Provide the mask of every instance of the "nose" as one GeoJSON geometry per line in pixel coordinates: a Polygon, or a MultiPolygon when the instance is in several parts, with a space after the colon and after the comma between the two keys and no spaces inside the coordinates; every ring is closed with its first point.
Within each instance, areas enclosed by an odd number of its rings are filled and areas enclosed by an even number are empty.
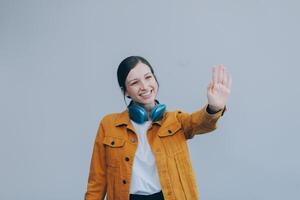
{"type": "Polygon", "coordinates": [[[140,87],[143,91],[145,89],[147,85],[145,81],[142,80],[140,86],[140,87]]]}

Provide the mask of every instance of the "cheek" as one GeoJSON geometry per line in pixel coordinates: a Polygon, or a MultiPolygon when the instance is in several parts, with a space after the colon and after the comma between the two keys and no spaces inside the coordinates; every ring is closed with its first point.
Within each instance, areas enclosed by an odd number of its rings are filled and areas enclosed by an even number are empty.
{"type": "Polygon", "coordinates": [[[128,87],[127,89],[127,93],[131,96],[135,95],[137,92],[137,88],[130,86],[132,87],[128,87]]]}

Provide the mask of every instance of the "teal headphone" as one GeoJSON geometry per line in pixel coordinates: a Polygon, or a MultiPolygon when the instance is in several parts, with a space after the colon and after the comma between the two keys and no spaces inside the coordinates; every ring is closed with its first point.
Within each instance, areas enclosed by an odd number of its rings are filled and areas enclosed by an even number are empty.
{"type": "MultiPolygon", "coordinates": [[[[130,119],[139,124],[143,124],[144,122],[148,121],[148,113],[143,106],[136,104],[132,100],[128,106],[128,110],[130,119]]],[[[160,104],[156,99],[156,104],[154,108],[152,110],[149,117],[154,122],[160,120],[163,116],[164,113],[166,109],[166,105],[164,104],[160,104]]]]}

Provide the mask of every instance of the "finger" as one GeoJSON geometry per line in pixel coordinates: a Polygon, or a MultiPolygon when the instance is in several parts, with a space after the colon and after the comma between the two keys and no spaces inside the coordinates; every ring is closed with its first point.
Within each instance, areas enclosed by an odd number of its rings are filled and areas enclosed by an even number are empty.
{"type": "Polygon", "coordinates": [[[213,89],[213,82],[210,82],[207,87],[207,91],[208,93],[212,93],[213,89]]]}
{"type": "Polygon", "coordinates": [[[212,79],[213,85],[217,84],[217,72],[216,65],[213,65],[212,72],[212,79]]]}
{"type": "Polygon", "coordinates": [[[224,66],[222,64],[219,66],[219,70],[217,71],[219,71],[218,78],[218,83],[222,83],[221,84],[223,83],[224,71],[224,66]]]}
{"type": "Polygon", "coordinates": [[[223,80],[223,85],[227,86],[228,80],[228,73],[226,68],[224,65],[224,69],[223,80]]]}

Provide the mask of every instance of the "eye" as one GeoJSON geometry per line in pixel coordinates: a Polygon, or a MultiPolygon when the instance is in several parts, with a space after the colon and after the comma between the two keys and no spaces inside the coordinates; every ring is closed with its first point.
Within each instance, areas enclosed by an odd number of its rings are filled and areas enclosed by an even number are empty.
{"type": "Polygon", "coordinates": [[[152,78],[152,75],[148,75],[147,77],[146,75],[146,79],[148,79],[152,78]]]}
{"type": "Polygon", "coordinates": [[[135,81],[130,84],[131,86],[137,84],[137,81],[135,81]]]}

